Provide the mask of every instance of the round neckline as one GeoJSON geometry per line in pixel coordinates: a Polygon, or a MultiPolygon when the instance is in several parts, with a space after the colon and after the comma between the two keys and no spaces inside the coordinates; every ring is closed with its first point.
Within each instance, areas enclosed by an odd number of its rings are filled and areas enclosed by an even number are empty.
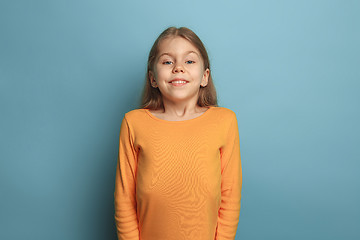
{"type": "Polygon", "coordinates": [[[161,119],[155,116],[151,113],[149,109],[144,108],[145,112],[152,118],[158,121],[169,123],[176,123],[174,124],[181,123],[185,123],[197,120],[202,118],[206,115],[207,115],[209,111],[213,108],[214,108],[213,106],[209,106],[208,109],[199,116],[194,118],[185,120],[177,121],[173,121],[161,119]]]}

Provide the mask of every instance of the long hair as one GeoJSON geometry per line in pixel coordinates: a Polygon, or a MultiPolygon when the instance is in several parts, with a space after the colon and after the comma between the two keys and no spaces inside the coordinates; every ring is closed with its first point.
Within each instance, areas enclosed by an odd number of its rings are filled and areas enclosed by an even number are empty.
{"type": "Polygon", "coordinates": [[[197,103],[200,107],[214,106],[218,106],[217,101],[217,96],[215,87],[212,79],[209,58],[206,50],[202,42],[198,36],[191,30],[189,28],[183,27],[178,28],[174,27],[169,27],[162,32],[155,41],[150,51],[148,59],[146,76],[145,77],[145,85],[142,94],[141,99],[141,103],[140,108],[145,108],[153,110],[162,109],[164,110],[164,107],[161,93],[159,88],[153,88],[151,85],[149,74],[150,71],[154,72],[154,65],[159,53],[159,45],[160,41],[166,38],[171,37],[175,37],[179,36],[187,40],[195,46],[199,51],[203,60],[204,64],[204,70],[209,69],[208,84],[204,87],[199,87],[199,97],[197,103]]]}

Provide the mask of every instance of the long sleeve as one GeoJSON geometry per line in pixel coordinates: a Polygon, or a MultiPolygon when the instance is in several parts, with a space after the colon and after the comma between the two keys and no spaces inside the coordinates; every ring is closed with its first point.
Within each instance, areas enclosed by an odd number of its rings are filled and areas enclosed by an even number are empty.
{"type": "Polygon", "coordinates": [[[137,159],[137,153],[134,147],[133,139],[126,117],[124,117],[121,124],[119,143],[119,148],[116,172],[115,188],[114,195],[115,218],[118,240],[139,240],[139,231],[137,215],[136,190],[136,181],[137,159]]]}
{"type": "Polygon", "coordinates": [[[235,113],[234,113],[232,122],[231,122],[225,145],[221,149],[221,172],[222,176],[221,183],[221,201],[220,208],[218,212],[218,220],[215,240],[234,240],[236,234],[240,213],[240,206],[242,182],[242,173],[240,151],[239,133],[237,121],[235,113]]]}

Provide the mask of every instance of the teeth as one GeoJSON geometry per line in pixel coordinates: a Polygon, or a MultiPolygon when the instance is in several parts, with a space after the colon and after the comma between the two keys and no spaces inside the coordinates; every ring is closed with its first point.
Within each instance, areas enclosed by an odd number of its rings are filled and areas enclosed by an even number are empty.
{"type": "Polygon", "coordinates": [[[186,81],[173,81],[170,83],[186,83],[186,81]]]}

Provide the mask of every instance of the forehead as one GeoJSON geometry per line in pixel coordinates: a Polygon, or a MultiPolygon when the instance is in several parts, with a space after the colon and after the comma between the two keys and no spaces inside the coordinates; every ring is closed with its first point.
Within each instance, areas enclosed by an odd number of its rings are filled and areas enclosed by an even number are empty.
{"type": "Polygon", "coordinates": [[[170,37],[163,39],[159,42],[158,51],[158,56],[167,55],[188,54],[192,53],[198,55],[200,58],[200,53],[198,49],[189,41],[184,38],[180,37],[176,36],[178,37],[170,37]]]}

